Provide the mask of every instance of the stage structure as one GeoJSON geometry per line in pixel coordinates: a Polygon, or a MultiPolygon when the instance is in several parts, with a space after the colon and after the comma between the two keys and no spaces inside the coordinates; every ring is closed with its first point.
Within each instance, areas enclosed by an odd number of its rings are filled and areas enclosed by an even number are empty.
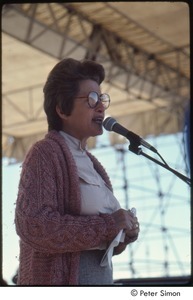
{"type": "MultiPolygon", "coordinates": [[[[183,2],[170,3],[126,2],[92,2],[88,3],[60,3],[9,4],[4,6],[2,13],[3,71],[3,155],[9,158],[11,162],[22,161],[27,150],[33,142],[43,136],[47,130],[45,115],[42,109],[43,98],[42,90],[47,74],[57,61],[65,57],[92,59],[102,63],[106,71],[106,79],[102,86],[104,91],[111,95],[112,102],[108,114],[116,119],[122,125],[153,143],[170,166],[188,176],[187,161],[183,131],[185,110],[190,98],[189,15],[189,7],[183,2]]],[[[190,276],[190,191],[188,186],[174,175],[142,157],[128,151],[128,142],[115,133],[106,134],[107,139],[92,139],[89,144],[91,149],[105,164],[115,187],[115,191],[125,209],[133,206],[138,207],[138,214],[142,218],[141,229],[141,239],[135,244],[128,247],[128,252],[115,260],[116,279],[123,278],[143,278],[181,276],[190,276]],[[186,245],[186,258],[181,255],[181,244],[186,245]],[[181,216],[180,211],[183,211],[185,222],[179,223],[181,216]],[[110,152],[112,157],[109,162],[110,152]]]]}

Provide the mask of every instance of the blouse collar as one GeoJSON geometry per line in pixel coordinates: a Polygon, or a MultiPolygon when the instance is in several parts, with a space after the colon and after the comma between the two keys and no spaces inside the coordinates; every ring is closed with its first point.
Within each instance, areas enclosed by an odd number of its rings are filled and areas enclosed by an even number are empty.
{"type": "Polygon", "coordinates": [[[86,146],[85,149],[82,148],[81,141],[78,139],[70,135],[63,131],[59,131],[60,134],[64,137],[68,144],[70,148],[74,149],[75,150],[81,150],[79,151],[84,152],[86,150],[86,146]]]}

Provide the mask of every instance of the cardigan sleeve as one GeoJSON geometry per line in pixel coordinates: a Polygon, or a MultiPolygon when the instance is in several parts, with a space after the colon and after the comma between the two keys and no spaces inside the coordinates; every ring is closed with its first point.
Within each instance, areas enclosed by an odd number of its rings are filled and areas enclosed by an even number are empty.
{"type": "MultiPolygon", "coordinates": [[[[38,147],[33,147],[29,152],[24,162],[21,175],[19,186],[18,196],[16,204],[15,219],[16,231],[22,241],[27,244],[35,250],[46,253],[58,253],[82,251],[98,246],[105,241],[108,243],[117,235],[118,231],[115,225],[114,220],[110,214],[103,214],[92,216],[81,216],[77,214],[72,214],[65,211],[65,206],[63,213],[59,208],[58,197],[65,197],[66,194],[62,185],[63,181],[68,178],[64,176],[61,178],[60,165],[57,161],[56,166],[54,162],[58,160],[58,154],[47,150],[42,153],[38,147]],[[54,159],[49,158],[54,156],[54,159]]],[[[62,199],[65,204],[68,199],[62,199]]]]}

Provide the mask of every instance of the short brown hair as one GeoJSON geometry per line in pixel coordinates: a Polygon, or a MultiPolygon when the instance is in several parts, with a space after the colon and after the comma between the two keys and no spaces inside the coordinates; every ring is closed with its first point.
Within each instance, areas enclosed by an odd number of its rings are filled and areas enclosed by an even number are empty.
{"type": "Polygon", "coordinates": [[[67,115],[70,115],[72,111],[75,99],[79,91],[79,82],[82,80],[91,79],[95,81],[99,84],[104,80],[105,74],[103,66],[94,61],[88,60],[84,60],[80,61],[70,58],[62,60],[56,64],[49,74],[46,82],[43,89],[44,95],[44,109],[47,116],[48,126],[48,130],[62,130],[62,122],[59,116],[56,111],[56,104],[60,107],[61,111],[67,115]]]}

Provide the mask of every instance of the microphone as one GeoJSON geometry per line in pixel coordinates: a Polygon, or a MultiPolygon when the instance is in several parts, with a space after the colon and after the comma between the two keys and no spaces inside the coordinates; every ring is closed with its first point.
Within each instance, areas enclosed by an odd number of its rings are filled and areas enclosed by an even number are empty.
{"type": "Polygon", "coordinates": [[[110,117],[107,117],[103,122],[103,127],[108,131],[113,131],[127,138],[132,144],[132,142],[138,145],[141,145],[147,148],[156,153],[157,153],[157,150],[151,145],[141,138],[141,137],[134,133],[128,130],[118,123],[117,122],[114,118],[110,117]]]}

